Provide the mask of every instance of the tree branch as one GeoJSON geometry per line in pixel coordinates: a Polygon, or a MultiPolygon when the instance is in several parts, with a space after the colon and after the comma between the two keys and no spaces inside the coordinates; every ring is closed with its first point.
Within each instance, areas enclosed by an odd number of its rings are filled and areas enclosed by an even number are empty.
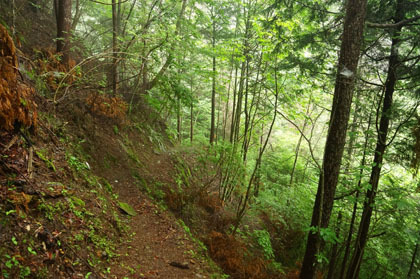
{"type": "Polygon", "coordinates": [[[374,28],[380,28],[384,29],[395,28],[399,28],[407,25],[412,22],[420,19],[420,16],[417,16],[412,18],[403,20],[399,22],[391,24],[386,24],[376,23],[366,22],[367,27],[374,28]]]}

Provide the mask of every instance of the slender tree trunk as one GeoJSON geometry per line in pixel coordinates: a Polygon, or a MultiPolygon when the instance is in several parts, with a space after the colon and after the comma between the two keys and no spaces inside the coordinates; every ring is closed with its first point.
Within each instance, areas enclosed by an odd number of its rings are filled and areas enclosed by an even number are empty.
{"type": "MultiPolygon", "coordinates": [[[[193,129],[194,125],[193,120],[193,112],[194,114],[193,107],[193,100],[191,100],[190,109],[190,141],[192,144],[193,140],[194,131],[193,129]]],[[[192,95],[193,89],[193,79],[191,79],[190,90],[192,95]]]]}
{"type": "Polygon", "coordinates": [[[227,97],[224,114],[223,119],[223,132],[222,137],[225,142],[226,139],[226,132],[228,120],[229,112],[230,95],[230,91],[231,83],[230,81],[232,77],[233,67],[230,73],[230,76],[228,86],[227,97]]]}
{"type": "Polygon", "coordinates": [[[243,42],[244,47],[243,54],[246,60],[242,62],[240,77],[239,82],[237,105],[236,110],[236,114],[234,136],[234,142],[237,143],[239,136],[241,118],[242,110],[243,96],[244,88],[244,84],[246,76],[246,69],[250,59],[249,54],[249,35],[251,26],[250,17],[250,12],[243,11],[246,16],[245,30],[244,39],[244,44],[243,42]]]}
{"type": "Polygon", "coordinates": [[[76,0],[75,10],[75,14],[72,21],[71,28],[71,32],[74,32],[80,19],[82,13],[81,12],[80,4],[80,0],[76,0]]]}
{"type": "Polygon", "coordinates": [[[345,20],[337,72],[335,88],[329,128],[324,153],[323,163],[320,175],[318,189],[312,215],[311,226],[317,228],[316,231],[309,231],[305,254],[300,275],[300,279],[313,279],[316,274],[317,260],[316,256],[320,251],[322,240],[319,229],[328,227],[330,217],[333,205],[335,192],[337,184],[346,138],[346,134],[353,94],[354,83],[361,46],[363,39],[363,32],[366,10],[366,4],[367,0],[348,0],[347,3],[345,20]]]}
{"type": "Polygon", "coordinates": [[[118,60],[118,43],[119,27],[118,10],[118,6],[116,5],[119,5],[120,1],[116,2],[116,0],[112,0],[112,21],[113,25],[112,27],[113,33],[112,40],[113,60],[111,69],[112,89],[113,96],[116,96],[118,92],[118,66],[117,68],[118,60]]]}
{"type": "Polygon", "coordinates": [[[56,17],[57,31],[56,51],[63,54],[63,59],[62,57],[63,64],[68,65],[70,57],[70,46],[71,24],[71,16],[72,0],[54,0],[54,8],[56,17]]]}
{"type": "Polygon", "coordinates": [[[221,119],[220,115],[222,112],[222,96],[220,93],[218,97],[217,108],[216,126],[215,129],[215,139],[216,145],[220,138],[220,124],[221,126],[220,120],[221,122],[220,117],[221,119]]]}
{"type": "MultiPolygon", "coordinates": [[[[398,50],[399,38],[402,27],[401,26],[392,31],[391,52],[388,68],[387,78],[385,84],[385,93],[383,102],[376,147],[374,155],[374,161],[369,181],[370,189],[367,190],[363,211],[354,248],[354,253],[348,269],[347,279],[357,279],[360,268],[364,250],[367,242],[370,223],[381,172],[384,154],[388,145],[387,138],[393,100],[393,95],[398,78],[397,77],[397,68],[399,65],[398,50]]],[[[404,19],[404,14],[403,1],[399,0],[397,3],[395,22],[399,22],[404,19]]]]}
{"type": "Polygon", "coordinates": [[[227,139],[226,138],[226,132],[229,114],[230,95],[231,87],[232,82],[231,82],[233,74],[234,64],[233,66],[234,58],[234,54],[232,54],[231,63],[232,63],[229,77],[227,95],[227,99],[225,108],[225,112],[223,130],[223,140],[227,139]]]}
{"type": "MultiPolygon", "coordinates": [[[[146,94],[148,90],[152,89],[157,83],[164,74],[169,67],[172,62],[174,58],[174,54],[177,44],[176,42],[172,42],[172,47],[169,51],[169,53],[168,57],[166,61],[158,72],[155,76],[151,81],[148,81],[141,86],[141,93],[146,94]]],[[[182,4],[180,13],[177,20],[175,28],[175,32],[174,37],[178,36],[181,30],[181,25],[184,15],[186,9],[187,3],[188,0],[182,0],[182,4]]],[[[147,74],[147,71],[143,72],[147,74]]]]}
{"type": "MultiPolygon", "coordinates": [[[[336,264],[338,255],[338,242],[335,242],[333,246],[330,259],[328,272],[327,277],[327,279],[333,279],[337,277],[334,277],[335,269],[336,264]]],[[[342,219],[342,214],[341,210],[338,214],[337,222],[336,227],[336,237],[339,238],[340,234],[341,223],[342,219]]]]}
{"type": "Polygon", "coordinates": [[[215,139],[215,118],[216,96],[216,62],[215,45],[216,27],[214,11],[214,6],[212,9],[212,51],[213,49],[212,58],[212,86],[211,107],[211,117],[210,138],[210,144],[214,144],[213,143],[215,139]]]}
{"type": "Polygon", "coordinates": [[[244,197],[242,198],[237,210],[236,217],[235,225],[233,230],[232,235],[235,235],[237,230],[244,215],[249,201],[251,197],[252,186],[255,186],[255,182],[257,178],[260,167],[261,167],[262,157],[265,151],[275,123],[277,116],[277,112],[279,92],[278,88],[277,75],[277,69],[275,69],[275,94],[274,113],[272,121],[266,138],[263,145],[261,146],[253,171],[249,180],[246,193],[244,197]]]}
{"type": "MultiPolygon", "coordinates": [[[[355,135],[357,130],[358,125],[359,111],[359,97],[360,93],[361,92],[357,91],[355,96],[356,100],[353,118],[350,131],[349,141],[347,151],[347,163],[345,169],[345,173],[347,173],[350,171],[352,160],[353,150],[356,137],[355,135]]],[[[367,124],[370,125],[370,122],[367,124]]]]}
{"type": "MultiPolygon", "coordinates": [[[[223,138],[225,141],[226,137],[226,132],[228,119],[229,113],[230,93],[231,90],[232,78],[234,67],[237,71],[236,63],[234,63],[235,53],[235,47],[233,47],[232,50],[231,62],[231,67],[228,84],[228,93],[227,100],[225,110],[225,119],[223,135],[223,138]]],[[[238,30],[239,24],[239,20],[237,16],[236,18],[235,30],[234,37],[236,38],[238,30]]],[[[233,110],[232,114],[232,118],[231,125],[234,117],[234,108],[233,110]]],[[[230,134],[230,142],[232,142],[232,138],[231,136],[232,132],[230,134]]],[[[234,104],[233,104],[233,108],[236,105],[234,104]]],[[[236,72],[235,74],[235,80],[236,78],[236,72]]],[[[232,124],[230,128],[232,130],[232,124]]]]}
{"type": "Polygon", "coordinates": [[[360,168],[358,181],[353,208],[351,220],[350,222],[348,234],[346,242],[346,246],[342,261],[340,273],[340,279],[344,278],[346,270],[347,261],[349,256],[350,250],[353,234],[354,228],[354,224],[356,219],[358,206],[358,202],[362,180],[364,168],[366,162],[367,148],[369,140],[369,134],[371,123],[371,114],[369,115],[368,126],[366,132],[362,158],[361,163],[361,168],[360,168]]]}
{"type": "Polygon", "coordinates": [[[180,96],[177,96],[177,105],[176,103],[177,109],[177,138],[179,143],[183,142],[182,141],[181,127],[182,123],[181,114],[181,103],[180,96]]]}
{"type": "MultiPolygon", "coordinates": [[[[290,177],[289,185],[292,186],[294,181],[294,174],[295,172],[298,159],[300,150],[300,146],[303,138],[303,134],[300,134],[300,136],[297,144],[295,150],[295,156],[290,177]]],[[[310,108],[311,104],[312,97],[311,95],[306,111],[306,115],[310,114],[309,113],[310,108]]],[[[307,118],[305,117],[304,123],[302,129],[302,133],[304,133],[307,125],[307,118]]]]}
{"type": "Polygon", "coordinates": [[[243,88],[245,76],[246,62],[245,60],[243,63],[242,61],[241,71],[239,81],[239,86],[237,96],[237,100],[235,118],[235,123],[234,128],[235,126],[234,133],[234,143],[238,143],[237,142],[239,138],[239,134],[241,118],[242,111],[243,95],[243,88]]]}
{"type": "Polygon", "coordinates": [[[416,243],[413,253],[412,258],[410,265],[409,271],[408,271],[407,275],[407,279],[413,278],[412,277],[412,276],[414,269],[416,258],[417,253],[418,251],[419,243],[416,243]]]}
{"type": "Polygon", "coordinates": [[[246,69],[246,73],[245,92],[245,97],[244,108],[245,118],[243,146],[242,150],[243,154],[243,162],[246,162],[247,155],[248,149],[248,132],[250,124],[250,111],[248,111],[249,88],[249,62],[247,62],[246,69]]]}
{"type": "MultiPolygon", "coordinates": [[[[249,146],[250,146],[252,134],[255,126],[255,120],[258,112],[261,99],[262,86],[262,82],[259,82],[260,71],[262,76],[266,69],[266,66],[262,70],[261,67],[261,63],[263,54],[261,51],[260,57],[258,61],[257,72],[256,79],[254,85],[254,89],[252,90],[253,94],[252,100],[249,111],[249,126],[246,140],[246,142],[244,138],[244,150],[248,151],[249,146]]],[[[268,64],[266,63],[265,62],[265,66],[268,64]]],[[[246,157],[245,160],[243,161],[246,161],[246,157]]]]}
{"type": "Polygon", "coordinates": [[[233,143],[234,139],[234,135],[236,128],[235,129],[236,119],[236,109],[237,91],[237,82],[238,72],[238,68],[239,67],[235,66],[235,76],[233,94],[232,113],[231,124],[230,139],[230,143],[233,143]]]}

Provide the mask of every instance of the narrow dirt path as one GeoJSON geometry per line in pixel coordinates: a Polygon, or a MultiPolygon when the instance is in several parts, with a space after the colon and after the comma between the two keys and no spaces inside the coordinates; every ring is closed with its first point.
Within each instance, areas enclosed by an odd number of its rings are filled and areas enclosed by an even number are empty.
{"type": "MultiPolygon", "coordinates": [[[[157,278],[167,279],[212,278],[219,278],[210,276],[213,270],[200,253],[201,249],[198,244],[193,241],[171,213],[162,209],[152,200],[140,190],[132,173],[132,168],[128,167],[129,161],[119,161],[116,166],[106,172],[100,171],[113,185],[113,190],[119,195],[119,201],[127,203],[137,212],[136,216],[131,217],[128,224],[130,229],[124,237],[124,241],[116,252],[120,255],[111,266],[111,277],[120,279],[127,278],[131,279],[144,278],[152,279],[157,278]]],[[[143,167],[138,169],[140,175],[150,182],[176,186],[173,178],[174,166],[168,154],[158,154],[145,149],[140,155],[141,162],[148,162],[143,167]]]]}
{"type": "Polygon", "coordinates": [[[119,249],[118,254],[122,255],[118,260],[120,263],[113,267],[115,278],[159,278],[174,279],[179,278],[183,279],[190,278],[210,278],[209,273],[209,267],[205,262],[198,260],[196,254],[199,248],[187,235],[182,227],[177,223],[175,218],[167,212],[163,211],[148,198],[143,195],[136,187],[129,183],[119,181],[118,184],[122,184],[118,188],[121,201],[126,202],[134,208],[138,214],[131,219],[129,224],[131,228],[129,234],[134,233],[131,242],[124,243],[119,249]]]}

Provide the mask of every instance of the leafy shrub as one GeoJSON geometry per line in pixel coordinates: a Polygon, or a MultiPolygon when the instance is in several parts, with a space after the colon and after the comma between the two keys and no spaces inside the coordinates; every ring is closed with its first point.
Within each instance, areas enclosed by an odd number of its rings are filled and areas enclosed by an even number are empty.
{"type": "Polygon", "coordinates": [[[254,230],[253,232],[253,236],[256,240],[260,247],[263,249],[265,257],[268,259],[272,259],[274,258],[274,254],[273,249],[271,244],[270,235],[268,231],[264,230],[254,230]]]}

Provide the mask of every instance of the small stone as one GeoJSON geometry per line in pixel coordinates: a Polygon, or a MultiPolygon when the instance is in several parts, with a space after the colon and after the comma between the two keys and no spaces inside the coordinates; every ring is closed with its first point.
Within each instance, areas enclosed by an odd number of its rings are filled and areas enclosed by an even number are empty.
{"type": "Polygon", "coordinates": [[[171,266],[183,269],[189,269],[189,265],[188,262],[179,263],[177,262],[170,262],[169,265],[171,265],[171,266]]]}

